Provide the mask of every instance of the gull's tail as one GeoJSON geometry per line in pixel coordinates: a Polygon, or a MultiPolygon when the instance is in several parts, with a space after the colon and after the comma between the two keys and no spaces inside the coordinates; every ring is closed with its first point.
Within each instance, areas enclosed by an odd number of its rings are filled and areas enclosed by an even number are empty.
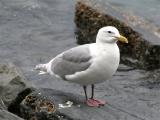
{"type": "Polygon", "coordinates": [[[47,64],[38,64],[37,66],[36,64],[35,70],[38,70],[39,72],[39,74],[47,74],[48,73],[47,70],[47,64]]]}

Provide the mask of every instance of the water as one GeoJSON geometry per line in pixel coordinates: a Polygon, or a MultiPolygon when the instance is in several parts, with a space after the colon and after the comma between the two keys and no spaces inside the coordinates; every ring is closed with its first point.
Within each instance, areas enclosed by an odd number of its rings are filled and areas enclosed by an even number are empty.
{"type": "Polygon", "coordinates": [[[124,1],[116,0],[106,0],[112,5],[118,7],[122,10],[125,11],[135,13],[136,15],[144,17],[144,18],[150,22],[159,26],[160,26],[160,20],[159,22],[160,16],[160,0],[122,0],[124,1]]]}
{"type": "Polygon", "coordinates": [[[52,88],[52,84],[57,85],[52,82],[53,78],[48,78],[48,76],[44,77],[45,76],[39,76],[36,71],[33,71],[33,68],[38,64],[47,62],[58,54],[71,47],[76,46],[76,41],[74,33],[75,26],[74,21],[74,12],[75,10],[74,5],[75,5],[74,1],[70,0],[26,0],[1,0],[0,3],[0,55],[1,61],[8,61],[13,63],[20,68],[28,80],[34,85],[38,87],[48,87],[52,88]]]}

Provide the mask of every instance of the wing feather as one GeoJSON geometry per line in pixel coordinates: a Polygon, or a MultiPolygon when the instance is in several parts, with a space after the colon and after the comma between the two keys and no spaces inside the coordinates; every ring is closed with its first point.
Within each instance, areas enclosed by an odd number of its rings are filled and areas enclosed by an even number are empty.
{"type": "Polygon", "coordinates": [[[89,45],[82,45],[77,47],[76,47],[64,52],[65,53],[63,53],[55,58],[52,64],[52,71],[56,74],[60,76],[61,78],[65,79],[66,74],[67,75],[71,75],[77,72],[83,71],[87,69],[88,69],[91,64],[91,60],[92,58],[90,54],[89,47],[89,45]]]}

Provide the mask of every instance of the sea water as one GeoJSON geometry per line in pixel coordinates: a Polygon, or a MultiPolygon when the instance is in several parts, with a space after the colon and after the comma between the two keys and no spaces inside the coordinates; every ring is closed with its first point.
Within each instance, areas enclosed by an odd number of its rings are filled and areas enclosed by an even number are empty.
{"type": "Polygon", "coordinates": [[[119,7],[121,10],[130,12],[135,13],[135,14],[144,18],[150,22],[156,25],[160,26],[160,0],[105,0],[110,4],[116,7],[119,7]]]}

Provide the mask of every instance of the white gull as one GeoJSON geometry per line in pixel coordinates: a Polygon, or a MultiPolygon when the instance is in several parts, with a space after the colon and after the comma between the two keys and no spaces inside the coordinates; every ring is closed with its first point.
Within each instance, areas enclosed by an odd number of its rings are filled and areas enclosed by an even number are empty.
{"type": "Polygon", "coordinates": [[[98,106],[103,105],[107,102],[100,100],[94,99],[94,84],[99,83],[100,83],[111,78],[112,76],[116,71],[119,65],[120,58],[120,54],[119,49],[116,43],[118,41],[125,43],[128,43],[128,40],[120,34],[118,30],[115,27],[111,26],[106,26],[108,27],[104,27],[99,30],[96,39],[96,43],[87,44],[72,48],[58,55],[47,63],[45,64],[40,64],[35,67],[35,69],[40,71],[40,74],[45,74],[49,73],[50,75],[54,75],[57,77],[69,82],[72,82],[77,83],[83,86],[85,94],[86,99],[86,103],[90,106],[98,106]],[[87,93],[86,89],[88,85],[91,85],[92,91],[92,93],[91,98],[88,99],[87,93]]]}

